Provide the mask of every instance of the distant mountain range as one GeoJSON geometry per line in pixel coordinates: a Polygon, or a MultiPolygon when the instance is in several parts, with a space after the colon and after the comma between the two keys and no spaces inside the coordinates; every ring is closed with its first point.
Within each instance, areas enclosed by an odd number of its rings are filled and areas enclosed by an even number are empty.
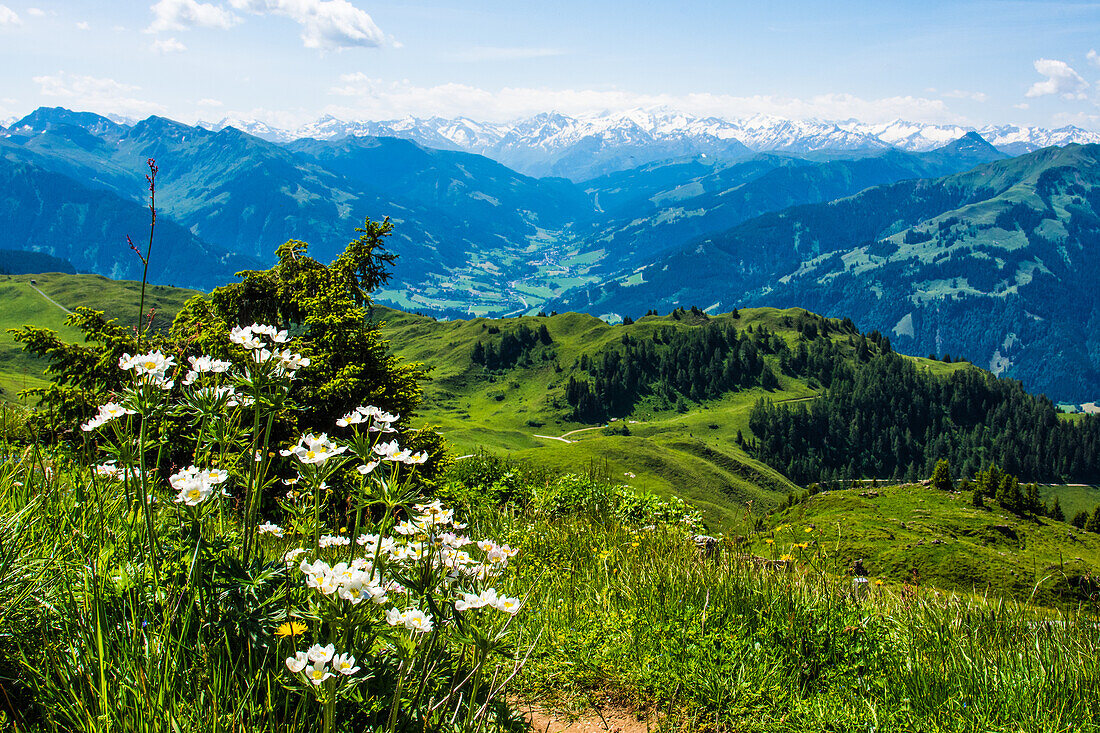
{"type": "Polygon", "coordinates": [[[741,119],[690,116],[670,110],[640,110],[573,117],[550,112],[508,123],[479,122],[466,118],[407,118],[385,121],[344,121],[329,115],[295,130],[282,130],[253,119],[227,118],[215,123],[199,122],[199,126],[215,130],[231,126],[272,142],[288,142],[299,138],[336,139],[352,136],[386,136],[412,140],[428,147],[482,154],[530,176],[561,176],[578,181],[668,158],[701,155],[730,159],[768,150],[794,153],[871,151],[894,147],[905,151],[924,152],[940,147],[973,131],[1002,151],[1013,156],[1053,145],[1100,143],[1100,134],[1069,125],[1055,130],[1005,125],[978,128],[899,121],[885,124],[866,124],[853,120],[838,122],[785,119],[764,114],[741,119]]]}
{"type": "Polygon", "coordinates": [[[661,252],[637,266],[632,261],[604,277],[601,284],[572,290],[545,307],[606,314],[639,315],[652,308],[660,312],[693,304],[715,313],[750,305],[798,306],[835,316],[849,316],[863,328],[881,330],[905,353],[962,356],[991,371],[1023,380],[1028,387],[1066,401],[1100,393],[1100,292],[1095,285],[1100,274],[1100,145],[1068,145],[982,165],[965,172],[938,178],[917,178],[867,188],[856,194],[822,203],[794,206],[748,219],[719,233],[702,236],[661,252]]]}
{"type": "Polygon", "coordinates": [[[158,161],[158,237],[150,273],[154,282],[207,289],[232,280],[234,272],[271,263],[275,248],[290,238],[309,242],[314,256],[327,261],[343,249],[365,217],[390,217],[397,226],[389,248],[400,256],[391,282],[375,296],[379,303],[441,317],[497,316],[574,309],[611,319],[693,305],[715,312],[748,305],[802,306],[884,332],[906,353],[961,356],[1058,398],[1081,403],[1100,396],[1100,298],[1094,284],[1100,265],[1100,145],[1067,144],[1008,158],[1012,146],[1092,133],[999,128],[1000,149],[975,131],[927,126],[796,123],[739,127],[759,132],[755,138],[733,138],[728,122],[656,115],[640,116],[609,137],[576,138],[578,120],[548,114],[506,139],[490,136],[491,126],[436,128],[438,148],[404,137],[337,134],[334,120],[318,126],[317,136],[272,143],[231,126],[213,130],[156,117],[134,122],[44,107],[0,130],[0,250],[40,253],[37,262],[120,278],[140,276],[140,260],[124,243],[128,233],[138,242],[147,231],[145,159],[158,161]],[[531,178],[486,155],[456,150],[455,139],[501,151],[524,151],[553,165],[605,171],[578,183],[563,177],[531,178]],[[639,157],[666,156],[621,170],[633,149],[639,157]],[[780,149],[754,153],[746,141],[780,149]],[[712,146],[705,152],[690,152],[700,139],[712,146]]]}

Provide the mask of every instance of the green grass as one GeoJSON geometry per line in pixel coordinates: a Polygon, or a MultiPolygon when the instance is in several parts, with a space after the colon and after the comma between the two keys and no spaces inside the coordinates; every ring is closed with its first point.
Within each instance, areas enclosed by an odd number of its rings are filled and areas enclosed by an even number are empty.
{"type": "MultiPolygon", "coordinates": [[[[135,322],[140,298],[141,282],[112,280],[98,275],[73,275],[54,273],[27,275],[0,275],[0,352],[0,400],[16,401],[19,390],[44,384],[43,371],[46,365],[43,361],[24,354],[8,330],[26,325],[32,325],[57,331],[64,339],[74,343],[82,340],[82,335],[77,329],[65,325],[66,311],[82,306],[100,310],[127,323],[135,322]],[[35,286],[56,303],[52,303],[36,291],[35,286]]],[[[146,297],[147,308],[155,309],[154,326],[165,326],[196,291],[160,286],[148,286],[146,297]]]]}
{"type": "Polygon", "coordinates": [[[1100,486],[1090,485],[1039,485],[1040,497],[1049,505],[1056,496],[1067,519],[1071,519],[1078,512],[1082,511],[1091,514],[1096,507],[1100,505],[1100,486]]]}
{"type": "Polygon", "coordinates": [[[976,594],[945,593],[893,584],[855,586],[829,544],[790,564],[767,567],[725,545],[716,557],[704,558],[685,536],[663,528],[652,531],[579,520],[526,524],[518,538],[524,560],[511,587],[530,594],[524,623],[541,641],[518,682],[517,697],[585,708],[609,701],[634,711],[661,730],[758,731],[1043,731],[1096,730],[1100,720],[1096,691],[1100,660],[1097,625],[1087,617],[1050,615],[976,594]]]}
{"type": "Polygon", "coordinates": [[[969,492],[945,492],[917,484],[825,491],[771,517],[772,526],[785,528],[752,537],[750,551],[771,557],[777,553],[805,554],[792,545],[809,541],[812,547],[826,548],[845,565],[862,558],[867,575],[895,582],[915,582],[944,589],[1029,599],[1042,603],[1074,603],[1085,597],[1073,590],[1082,578],[1100,570],[1100,536],[1046,518],[1018,517],[994,505],[987,509],[973,508],[969,492]],[[774,538],[774,544],[766,544],[765,538],[774,538]]]}

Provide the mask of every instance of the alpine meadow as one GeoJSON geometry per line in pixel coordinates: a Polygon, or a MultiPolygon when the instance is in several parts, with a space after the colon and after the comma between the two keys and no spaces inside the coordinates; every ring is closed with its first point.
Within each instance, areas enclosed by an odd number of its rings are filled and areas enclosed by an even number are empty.
{"type": "Polygon", "coordinates": [[[0,730],[31,733],[1100,733],[1100,24],[1093,2],[932,1],[920,4],[562,2],[550,5],[369,0],[125,0],[104,4],[0,0],[0,637],[0,730]]]}

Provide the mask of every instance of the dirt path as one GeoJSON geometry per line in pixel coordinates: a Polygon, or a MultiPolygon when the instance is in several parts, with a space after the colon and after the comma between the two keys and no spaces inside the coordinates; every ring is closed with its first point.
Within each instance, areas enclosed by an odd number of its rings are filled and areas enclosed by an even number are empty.
{"type": "MultiPolygon", "coordinates": [[[[592,427],[577,429],[570,431],[559,436],[553,436],[537,434],[532,434],[532,437],[542,438],[547,439],[560,441],[569,444],[576,442],[572,440],[568,440],[568,437],[580,433],[596,430],[601,430],[609,426],[607,425],[601,425],[592,427]]],[[[629,424],[643,424],[636,421],[630,421],[629,424]]]]}
{"type": "Polygon", "coordinates": [[[653,721],[641,719],[635,714],[627,710],[608,705],[599,710],[590,709],[574,714],[567,714],[532,706],[523,711],[531,733],[649,733],[657,727],[653,721]]]}
{"type": "Polygon", "coordinates": [[[66,308],[47,295],[35,285],[29,283],[25,283],[31,288],[37,292],[41,297],[61,310],[66,314],[71,315],[72,311],[66,308]]]}
{"type": "Polygon", "coordinates": [[[564,437],[553,436],[536,434],[532,434],[534,437],[560,441],[571,445],[574,441],[569,440],[564,437]]]}

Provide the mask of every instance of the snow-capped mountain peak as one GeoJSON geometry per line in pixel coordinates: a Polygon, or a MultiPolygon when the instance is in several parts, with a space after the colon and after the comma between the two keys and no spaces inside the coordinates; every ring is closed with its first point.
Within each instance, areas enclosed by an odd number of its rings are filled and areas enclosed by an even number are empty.
{"type": "Polygon", "coordinates": [[[530,175],[560,175],[578,179],[671,157],[701,154],[729,158],[765,151],[808,153],[821,150],[870,151],[892,148],[917,152],[941,147],[974,131],[989,143],[1013,155],[1044,147],[1074,143],[1100,143],[1100,134],[1071,126],[1053,130],[1005,125],[978,128],[897,120],[885,123],[865,123],[858,120],[790,119],[762,113],[742,118],[700,117],[665,107],[571,115],[550,111],[506,123],[476,121],[469,118],[411,117],[382,121],[347,121],[328,115],[295,130],[281,130],[258,120],[228,117],[217,123],[199,123],[215,131],[229,125],[270,141],[283,142],[299,138],[336,139],[348,136],[391,136],[412,140],[424,146],[482,154],[530,175]]]}

